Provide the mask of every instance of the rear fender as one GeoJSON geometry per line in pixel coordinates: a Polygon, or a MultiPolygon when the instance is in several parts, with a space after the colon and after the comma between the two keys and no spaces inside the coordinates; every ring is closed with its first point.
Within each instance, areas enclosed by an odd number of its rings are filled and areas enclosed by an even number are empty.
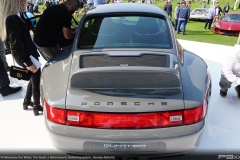
{"type": "Polygon", "coordinates": [[[207,65],[205,61],[197,55],[188,51],[184,49],[178,44],[179,45],[178,56],[180,60],[179,63],[179,68],[181,75],[182,88],[184,96],[185,109],[194,108],[202,104],[209,94],[205,94],[209,92],[208,91],[210,84],[210,77],[207,71],[207,65]]]}
{"type": "Polygon", "coordinates": [[[42,71],[40,83],[41,100],[43,105],[43,100],[45,97],[46,103],[47,101],[49,105],[59,108],[65,109],[66,94],[68,81],[69,81],[69,74],[71,67],[72,62],[72,58],[71,51],[65,51],[67,52],[62,52],[59,54],[50,59],[45,65],[42,71]]]}

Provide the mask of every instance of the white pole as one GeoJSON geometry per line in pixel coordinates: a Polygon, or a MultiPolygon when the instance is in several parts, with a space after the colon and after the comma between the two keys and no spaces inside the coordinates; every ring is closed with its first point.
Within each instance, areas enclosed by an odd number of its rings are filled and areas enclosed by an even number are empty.
{"type": "Polygon", "coordinates": [[[239,31],[239,36],[237,42],[236,46],[237,45],[240,45],[240,33],[239,31]]]}
{"type": "Polygon", "coordinates": [[[216,0],[212,0],[212,2],[211,0],[212,4],[210,2],[210,8],[214,7],[214,4],[216,0]]]}
{"type": "Polygon", "coordinates": [[[240,0],[235,0],[234,6],[233,9],[236,10],[236,6],[239,1],[240,0]]]}

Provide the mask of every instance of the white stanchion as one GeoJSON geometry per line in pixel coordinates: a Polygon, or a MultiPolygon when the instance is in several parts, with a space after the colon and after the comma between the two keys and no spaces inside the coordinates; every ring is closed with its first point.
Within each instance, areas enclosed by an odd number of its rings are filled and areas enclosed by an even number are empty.
{"type": "Polygon", "coordinates": [[[236,0],[234,4],[233,10],[236,10],[236,6],[239,1],[240,0],[236,0]]]}
{"type": "Polygon", "coordinates": [[[216,0],[211,0],[210,7],[211,9],[213,7],[216,0]]]}
{"type": "Polygon", "coordinates": [[[239,36],[237,42],[238,45],[240,45],[240,33],[239,31],[239,36]]]}
{"type": "Polygon", "coordinates": [[[236,49],[240,49],[240,33],[239,31],[239,36],[237,40],[237,42],[234,47],[236,49]]]}

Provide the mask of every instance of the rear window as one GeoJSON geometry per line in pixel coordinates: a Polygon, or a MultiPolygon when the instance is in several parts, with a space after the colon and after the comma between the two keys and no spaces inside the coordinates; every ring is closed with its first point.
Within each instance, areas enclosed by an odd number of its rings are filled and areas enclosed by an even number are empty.
{"type": "Polygon", "coordinates": [[[82,30],[81,30],[79,38],[78,47],[80,49],[86,49],[107,48],[164,48],[168,49],[172,47],[171,39],[168,25],[165,19],[158,18],[154,17],[132,16],[123,16],[119,17],[96,17],[86,20],[83,24],[82,30]]]}
{"type": "Polygon", "coordinates": [[[197,13],[205,13],[207,11],[204,9],[195,9],[194,12],[197,13]]]}

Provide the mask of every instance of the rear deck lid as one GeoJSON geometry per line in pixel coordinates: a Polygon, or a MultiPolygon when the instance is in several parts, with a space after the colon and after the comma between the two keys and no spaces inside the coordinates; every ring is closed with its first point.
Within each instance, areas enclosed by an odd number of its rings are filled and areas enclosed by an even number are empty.
{"type": "Polygon", "coordinates": [[[183,96],[179,74],[175,69],[159,67],[125,67],[115,66],[113,67],[104,67],[80,69],[74,73],[70,80],[70,86],[67,95],[66,108],[73,110],[95,111],[104,112],[144,112],[163,111],[184,109],[183,96]]]}

